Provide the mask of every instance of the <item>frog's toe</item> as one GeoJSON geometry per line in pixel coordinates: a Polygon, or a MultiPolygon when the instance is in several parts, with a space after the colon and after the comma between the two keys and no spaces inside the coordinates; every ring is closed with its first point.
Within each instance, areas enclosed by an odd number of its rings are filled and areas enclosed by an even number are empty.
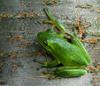
{"type": "Polygon", "coordinates": [[[42,67],[48,67],[47,61],[46,63],[45,61],[42,65],[42,67]]]}

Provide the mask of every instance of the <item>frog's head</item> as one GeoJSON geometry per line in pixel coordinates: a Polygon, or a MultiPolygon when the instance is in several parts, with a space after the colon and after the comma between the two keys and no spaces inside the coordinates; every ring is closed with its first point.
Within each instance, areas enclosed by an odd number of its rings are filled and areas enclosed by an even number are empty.
{"type": "Polygon", "coordinates": [[[50,32],[46,31],[42,32],[39,32],[37,35],[37,39],[40,44],[45,48],[48,46],[47,40],[51,38],[52,36],[52,34],[50,32]]]}
{"type": "Polygon", "coordinates": [[[54,29],[49,28],[51,29],[47,29],[47,30],[43,32],[39,32],[37,35],[37,39],[39,43],[43,46],[47,46],[47,40],[51,39],[51,37],[52,39],[54,35],[52,35],[56,33],[52,30],[54,29]]]}

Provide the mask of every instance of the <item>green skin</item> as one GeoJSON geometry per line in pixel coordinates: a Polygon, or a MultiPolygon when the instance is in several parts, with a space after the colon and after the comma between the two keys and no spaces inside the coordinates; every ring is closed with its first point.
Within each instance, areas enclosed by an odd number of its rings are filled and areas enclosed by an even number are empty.
{"type": "Polygon", "coordinates": [[[61,31],[59,33],[55,31],[53,30],[55,29],[49,29],[43,32],[39,32],[37,35],[38,42],[46,49],[46,51],[53,55],[53,56],[55,60],[52,61],[47,63],[44,63],[43,66],[48,67],[56,67],[56,70],[54,71],[55,75],[63,77],[76,77],[81,76],[87,73],[86,67],[91,63],[91,61],[90,57],[88,53],[84,47],[83,45],[75,34],[70,34],[66,32],[63,25],[52,15],[48,9],[45,9],[45,11],[47,15],[50,20],[50,21],[55,22],[55,26],[59,28],[58,29],[61,31]],[[59,67],[56,66],[60,64],[61,64],[63,65],[59,67]]]}

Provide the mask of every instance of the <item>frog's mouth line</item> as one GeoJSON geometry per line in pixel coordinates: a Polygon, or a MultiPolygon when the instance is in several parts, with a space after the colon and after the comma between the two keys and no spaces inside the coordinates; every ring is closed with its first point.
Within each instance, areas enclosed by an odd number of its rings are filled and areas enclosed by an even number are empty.
{"type": "Polygon", "coordinates": [[[38,39],[38,42],[42,47],[47,49],[48,47],[47,48],[47,43],[45,42],[42,43],[41,40],[38,39]]]}

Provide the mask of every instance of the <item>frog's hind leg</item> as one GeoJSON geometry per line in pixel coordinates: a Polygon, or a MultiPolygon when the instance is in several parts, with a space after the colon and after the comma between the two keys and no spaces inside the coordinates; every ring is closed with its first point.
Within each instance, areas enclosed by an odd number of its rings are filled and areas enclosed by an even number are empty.
{"type": "Polygon", "coordinates": [[[56,76],[63,77],[78,77],[83,75],[87,73],[88,72],[84,69],[77,68],[73,67],[59,67],[61,68],[57,68],[54,73],[55,73],[56,76]]]}

